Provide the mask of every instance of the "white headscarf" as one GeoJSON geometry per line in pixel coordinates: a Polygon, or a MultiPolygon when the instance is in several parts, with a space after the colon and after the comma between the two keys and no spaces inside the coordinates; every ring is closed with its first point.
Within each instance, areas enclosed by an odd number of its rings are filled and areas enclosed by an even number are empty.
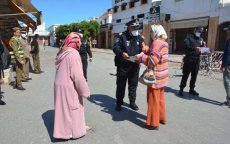
{"type": "Polygon", "coordinates": [[[161,37],[166,40],[167,39],[167,35],[162,25],[158,25],[154,24],[155,25],[151,25],[151,29],[153,33],[155,38],[157,38],[161,37]]]}

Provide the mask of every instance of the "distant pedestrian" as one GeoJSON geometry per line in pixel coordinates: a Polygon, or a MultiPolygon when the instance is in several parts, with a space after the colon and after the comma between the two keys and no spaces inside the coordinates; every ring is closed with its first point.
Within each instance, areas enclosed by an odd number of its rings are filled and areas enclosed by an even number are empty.
{"type": "Polygon", "coordinates": [[[45,51],[45,47],[46,43],[45,45],[45,39],[43,39],[43,47],[45,51]]]}
{"type": "Polygon", "coordinates": [[[39,42],[38,44],[39,35],[37,34],[35,34],[33,41],[31,43],[31,49],[30,53],[32,54],[33,61],[34,73],[38,74],[43,73],[43,72],[40,67],[40,63],[39,50],[40,52],[39,47],[39,42]]]}
{"type": "Polygon", "coordinates": [[[223,73],[223,76],[224,86],[227,94],[226,99],[227,101],[223,104],[226,106],[230,108],[230,24],[229,26],[225,28],[227,36],[227,40],[225,45],[223,57],[222,61],[222,65],[221,69],[223,73]]]}
{"type": "Polygon", "coordinates": [[[12,53],[11,58],[12,63],[14,63],[16,68],[16,77],[15,88],[19,90],[25,90],[25,89],[22,85],[21,83],[22,79],[23,71],[23,66],[25,63],[24,51],[20,40],[21,34],[21,29],[17,27],[15,27],[14,29],[13,27],[14,34],[15,35],[11,38],[9,43],[13,51],[13,55],[12,53]]]}
{"type": "Polygon", "coordinates": [[[144,50],[145,54],[143,53],[136,55],[137,60],[147,66],[149,70],[153,70],[153,75],[155,75],[156,79],[156,83],[152,84],[147,87],[147,100],[148,106],[147,115],[146,126],[151,129],[158,130],[159,128],[159,124],[166,124],[166,120],[165,101],[165,96],[164,89],[166,85],[167,87],[169,77],[168,68],[168,43],[166,42],[167,36],[167,35],[162,25],[152,25],[150,35],[151,35],[152,43],[149,50],[148,51],[148,47],[145,47],[144,50]]]}
{"type": "Polygon", "coordinates": [[[200,48],[203,44],[202,43],[203,39],[201,38],[201,34],[203,31],[203,27],[199,26],[195,28],[194,29],[194,33],[192,34],[188,34],[185,39],[184,41],[185,43],[185,55],[183,65],[183,74],[180,85],[179,96],[183,97],[183,93],[184,89],[186,86],[187,81],[190,74],[191,72],[190,88],[189,93],[195,96],[197,96],[200,94],[194,90],[196,81],[199,69],[200,60],[200,56],[201,52],[200,53],[200,48]]]}
{"type": "Polygon", "coordinates": [[[88,54],[89,56],[89,62],[92,62],[93,59],[90,45],[88,41],[84,38],[82,38],[82,43],[80,47],[79,53],[81,57],[83,68],[83,70],[84,76],[87,82],[88,78],[87,80],[87,75],[88,59],[88,54]]]}
{"type": "Polygon", "coordinates": [[[57,55],[56,60],[56,73],[54,85],[55,114],[54,115],[54,128],[53,137],[60,139],[68,139],[72,138],[74,139],[79,138],[85,135],[90,128],[89,126],[86,126],[85,119],[83,101],[83,97],[88,98],[90,94],[89,88],[83,74],[81,58],[78,52],[80,48],[81,42],[79,33],[73,32],[66,37],[63,45],[60,49],[57,55]]]}

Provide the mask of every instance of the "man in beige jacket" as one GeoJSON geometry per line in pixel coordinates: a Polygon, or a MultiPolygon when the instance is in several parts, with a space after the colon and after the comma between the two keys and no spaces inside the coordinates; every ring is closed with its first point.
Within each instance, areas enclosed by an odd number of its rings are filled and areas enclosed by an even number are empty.
{"type": "Polygon", "coordinates": [[[25,34],[22,34],[21,37],[21,43],[23,47],[25,60],[25,64],[23,66],[23,77],[24,75],[23,79],[27,81],[27,80],[31,80],[33,78],[29,78],[29,68],[31,55],[30,54],[28,45],[27,40],[27,38],[25,34]]]}

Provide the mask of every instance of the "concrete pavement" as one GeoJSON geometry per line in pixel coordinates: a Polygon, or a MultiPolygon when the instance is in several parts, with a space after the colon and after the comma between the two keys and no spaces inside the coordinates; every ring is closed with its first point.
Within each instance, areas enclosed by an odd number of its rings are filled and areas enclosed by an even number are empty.
{"type": "MultiPolygon", "coordinates": [[[[133,111],[128,106],[127,92],[125,98],[125,103],[121,112],[115,112],[114,107],[115,103],[116,77],[112,74],[116,74],[116,68],[113,61],[114,55],[110,50],[101,51],[97,49],[93,49],[93,62],[89,63],[88,74],[88,81],[91,92],[91,98],[84,101],[85,107],[86,123],[94,128],[83,138],[59,143],[97,144],[154,144],[152,143],[164,144],[228,144],[230,140],[229,136],[230,126],[229,120],[230,118],[230,109],[219,106],[225,99],[225,93],[222,81],[212,79],[199,75],[197,82],[196,90],[200,93],[200,97],[196,97],[190,96],[186,91],[185,98],[181,98],[176,95],[179,86],[181,71],[178,63],[170,63],[170,73],[171,77],[169,86],[165,90],[167,118],[167,125],[161,125],[159,131],[148,130],[144,128],[147,108],[146,99],[146,86],[139,84],[137,92],[137,103],[140,108],[140,111],[133,111]]],[[[57,52],[57,48],[47,47],[41,50],[41,66],[45,73],[41,74],[31,74],[32,80],[23,84],[27,91],[20,91],[13,89],[8,85],[3,85],[2,88],[4,99],[8,104],[4,106],[0,106],[0,144],[43,144],[56,143],[52,137],[53,123],[53,85],[55,73],[54,61],[57,52]]],[[[188,87],[184,90],[188,91],[188,87]]],[[[142,70],[145,68],[142,65],[142,70]]]]}

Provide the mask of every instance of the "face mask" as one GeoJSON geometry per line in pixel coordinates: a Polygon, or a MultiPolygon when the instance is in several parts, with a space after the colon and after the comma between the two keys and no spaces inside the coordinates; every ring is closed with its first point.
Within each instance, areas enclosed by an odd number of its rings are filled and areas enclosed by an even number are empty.
{"type": "Polygon", "coordinates": [[[132,33],[132,36],[138,36],[139,33],[138,30],[134,30],[130,33],[132,33]]]}
{"type": "Polygon", "coordinates": [[[196,37],[200,37],[201,33],[197,32],[195,34],[196,37]]]}

